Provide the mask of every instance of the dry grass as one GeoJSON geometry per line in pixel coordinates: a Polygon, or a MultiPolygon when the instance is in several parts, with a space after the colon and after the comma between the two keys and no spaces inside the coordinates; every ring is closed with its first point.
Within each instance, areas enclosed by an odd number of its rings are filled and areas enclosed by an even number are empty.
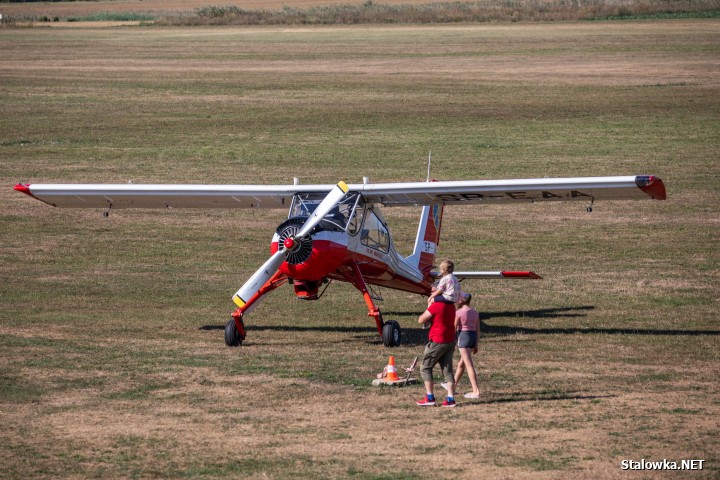
{"type": "MultiPolygon", "coordinates": [[[[299,8],[345,5],[361,5],[367,0],[238,0],[230,2],[216,2],[208,0],[100,0],[98,1],[39,2],[5,3],[0,4],[3,12],[9,15],[22,16],[20,15],[36,16],[83,17],[103,12],[125,12],[130,11],[156,14],[179,13],[188,13],[209,5],[235,5],[246,10],[276,10],[284,7],[299,8]]],[[[376,2],[391,5],[408,4],[420,4],[431,3],[426,0],[385,0],[376,2]]],[[[539,6],[553,2],[555,0],[532,0],[532,4],[539,6]]],[[[437,0],[432,3],[451,3],[457,0],[437,0]]]]}
{"type": "MultiPolygon", "coordinates": [[[[702,472],[643,472],[642,478],[717,478],[718,472],[718,232],[719,74],[717,20],[627,24],[426,27],[0,30],[0,159],[0,345],[0,456],[4,478],[177,477],[233,478],[626,478],[620,460],[705,459],[702,472]],[[433,176],[444,179],[654,173],[667,180],[668,202],[603,203],[589,216],[581,204],[447,209],[441,251],[466,269],[533,269],[546,277],[542,282],[472,283],[487,331],[478,358],[483,398],[450,411],[414,407],[421,388],[382,390],[368,386],[393,352],[401,365],[422,352],[423,333],[413,325],[423,299],[385,290],[384,312],[402,323],[406,343],[391,352],[381,346],[360,297],[350,286],[333,284],[320,302],[299,303],[285,287],[252,313],[248,343],[238,350],[224,347],[221,330],[231,308],[229,297],[266,256],[269,236],[285,212],[185,211],[121,211],[104,220],[99,212],[55,210],[10,190],[15,181],[264,183],[358,181],[366,174],[376,181],[422,180],[428,150],[434,151],[433,176]]],[[[385,210],[403,251],[408,251],[417,215],[416,209],[385,210]]]]}
{"type": "MultiPolygon", "coordinates": [[[[287,6],[297,8],[306,8],[339,5],[347,5],[360,4],[364,1],[330,0],[245,0],[230,2],[214,2],[207,0],[126,0],[120,1],[108,0],[98,1],[44,2],[0,3],[0,12],[7,17],[26,18],[57,17],[61,19],[68,18],[83,18],[106,12],[113,13],[134,12],[158,16],[183,16],[194,15],[196,10],[210,5],[231,4],[247,10],[259,10],[263,9],[276,10],[287,6]]],[[[390,0],[382,3],[392,4],[409,3],[423,3],[418,0],[403,1],[397,0],[390,0]]]]}
{"type": "Polygon", "coordinates": [[[1,3],[0,11],[8,22],[23,26],[32,25],[68,27],[90,22],[98,26],[136,25],[143,21],[166,25],[227,25],[364,24],[386,23],[395,24],[566,21],[589,20],[608,18],[692,16],[718,17],[720,0],[510,0],[502,2],[487,0],[460,1],[456,0],[390,0],[386,1],[358,0],[241,0],[229,3],[215,3],[204,0],[175,0],[166,2],[154,0],[92,1],[1,3]]]}

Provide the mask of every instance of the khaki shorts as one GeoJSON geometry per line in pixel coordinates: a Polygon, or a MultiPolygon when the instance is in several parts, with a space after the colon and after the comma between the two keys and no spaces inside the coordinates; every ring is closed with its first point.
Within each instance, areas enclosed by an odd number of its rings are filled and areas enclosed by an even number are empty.
{"type": "Polygon", "coordinates": [[[430,381],[433,379],[432,374],[432,370],[435,365],[440,363],[441,371],[446,382],[454,382],[454,376],[452,363],[455,346],[455,342],[447,343],[436,343],[431,341],[425,346],[424,356],[420,373],[424,381],[430,381]]]}

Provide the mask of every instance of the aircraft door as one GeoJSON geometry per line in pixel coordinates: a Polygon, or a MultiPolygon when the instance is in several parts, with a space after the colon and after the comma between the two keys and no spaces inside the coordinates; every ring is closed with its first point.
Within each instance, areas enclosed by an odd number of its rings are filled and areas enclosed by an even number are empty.
{"type": "Polygon", "coordinates": [[[372,209],[368,209],[367,213],[366,213],[361,235],[361,242],[362,244],[371,248],[379,250],[385,253],[389,252],[390,240],[389,232],[387,228],[377,216],[372,209]]]}

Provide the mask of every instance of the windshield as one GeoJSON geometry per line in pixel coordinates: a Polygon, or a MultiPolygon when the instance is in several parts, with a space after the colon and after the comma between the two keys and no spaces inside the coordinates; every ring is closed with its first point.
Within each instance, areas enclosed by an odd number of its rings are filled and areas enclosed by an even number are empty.
{"type": "MultiPolygon", "coordinates": [[[[343,231],[347,229],[348,223],[351,217],[360,197],[358,193],[350,192],[323,218],[323,223],[329,223],[343,231]]],[[[314,212],[317,207],[327,195],[320,193],[310,193],[308,194],[296,194],[293,199],[288,218],[297,217],[307,217],[314,212]]]]}

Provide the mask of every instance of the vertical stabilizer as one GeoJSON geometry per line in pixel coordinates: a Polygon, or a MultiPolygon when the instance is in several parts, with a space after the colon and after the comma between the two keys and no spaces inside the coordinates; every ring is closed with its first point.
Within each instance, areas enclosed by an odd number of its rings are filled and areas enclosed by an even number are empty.
{"type": "Polygon", "coordinates": [[[431,271],[436,257],[436,250],[439,243],[443,209],[442,203],[423,207],[421,215],[413,254],[405,260],[410,264],[417,268],[426,275],[431,271]]]}

